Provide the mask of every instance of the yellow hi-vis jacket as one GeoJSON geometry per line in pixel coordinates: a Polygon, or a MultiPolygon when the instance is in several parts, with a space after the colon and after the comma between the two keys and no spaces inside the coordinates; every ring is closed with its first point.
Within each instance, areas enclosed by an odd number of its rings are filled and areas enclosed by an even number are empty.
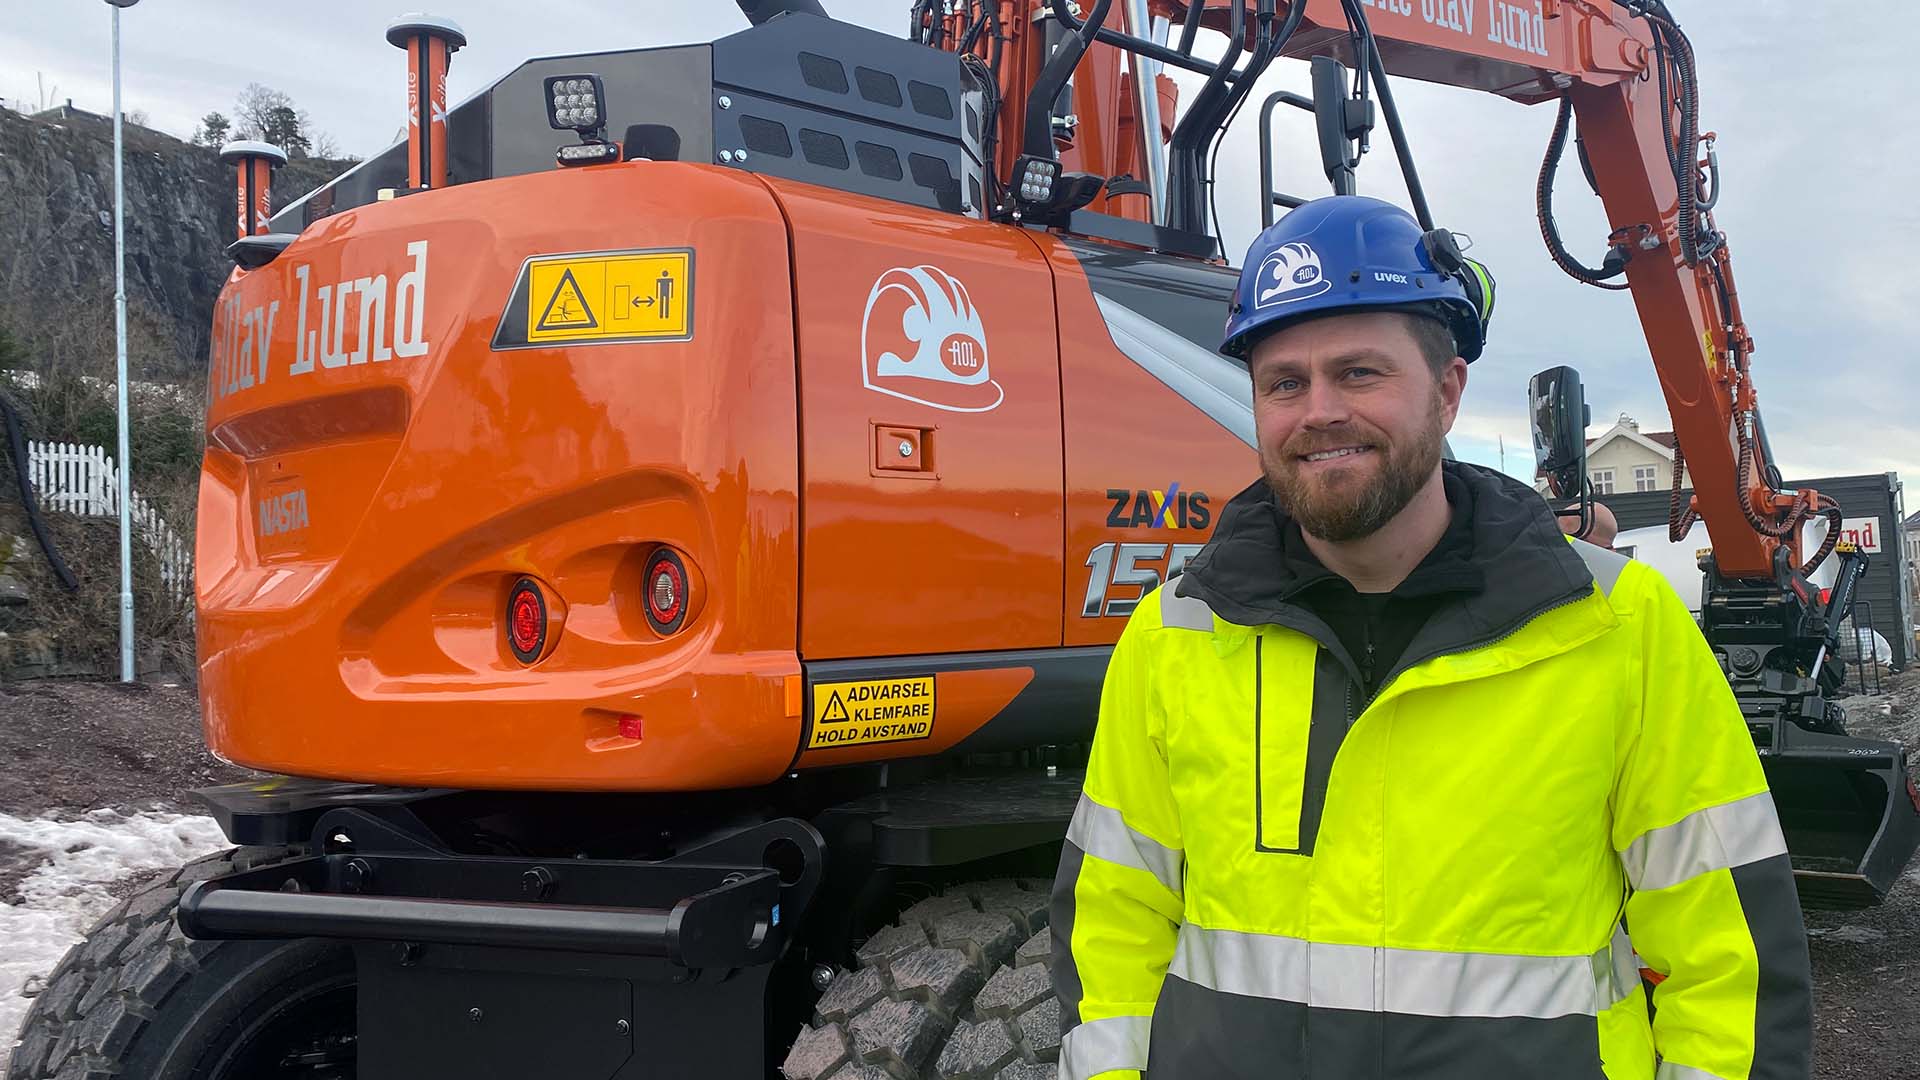
{"type": "Polygon", "coordinates": [[[1062,1005],[1061,1079],[1236,1080],[1804,1080],[1809,1074],[1811,1007],[1804,929],[1781,832],[1754,747],[1722,673],[1686,608],[1656,571],[1604,550],[1566,540],[1530,489],[1485,470],[1447,463],[1448,489],[1472,497],[1475,561],[1487,570],[1486,590],[1434,613],[1372,700],[1363,700],[1349,659],[1323,623],[1270,587],[1281,520],[1263,483],[1230,502],[1208,551],[1132,613],[1107,673],[1083,796],[1070,827],[1053,900],[1054,980],[1062,1005]],[[1648,1007],[1640,966],[1663,975],[1648,1007]]]}

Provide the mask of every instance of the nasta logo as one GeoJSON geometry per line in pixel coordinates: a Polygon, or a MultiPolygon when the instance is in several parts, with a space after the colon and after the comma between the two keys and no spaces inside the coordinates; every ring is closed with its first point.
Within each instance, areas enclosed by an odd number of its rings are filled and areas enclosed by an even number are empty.
{"type": "Polygon", "coordinates": [[[998,407],[1004,396],[1001,386],[991,378],[984,323],[965,286],[951,274],[931,265],[891,268],[877,278],[867,298],[862,327],[863,381],[867,389],[942,410],[957,412],[986,412],[998,407]]]}

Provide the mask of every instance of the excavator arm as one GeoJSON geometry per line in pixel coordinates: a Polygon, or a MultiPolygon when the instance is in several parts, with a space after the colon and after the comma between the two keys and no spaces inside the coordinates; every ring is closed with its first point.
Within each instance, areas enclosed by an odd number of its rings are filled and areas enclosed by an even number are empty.
{"type": "MultiPolygon", "coordinates": [[[[1111,178],[1153,176],[1152,158],[1170,153],[1164,189],[1150,199],[1103,193],[1093,206],[1144,221],[1167,203],[1159,224],[1205,231],[1205,207],[1193,196],[1210,181],[1203,155],[1191,153],[1194,133],[1221,130],[1268,62],[1277,57],[1331,56],[1378,74],[1371,86],[1388,104],[1387,74],[1489,92],[1527,103],[1557,101],[1561,112],[1539,188],[1543,234],[1558,264],[1587,283],[1631,290],[1693,484],[1691,503],[1674,511],[1680,535],[1696,515],[1707,523],[1719,572],[1731,578],[1775,580],[1781,549],[1803,573],[1820,559],[1800,560],[1799,525],[1811,515],[1828,514],[1838,536],[1838,510],[1816,491],[1778,492],[1749,366],[1754,344],[1741,316],[1729,246],[1711,219],[1719,182],[1712,132],[1700,132],[1692,50],[1660,0],[1329,0],[1180,3],[1175,0],[1006,0],[914,7],[912,34],[969,53],[994,68],[998,92],[996,162],[1003,183],[1014,184],[1016,162],[1051,143],[1063,170],[1111,178]],[[1564,247],[1552,223],[1550,186],[1572,123],[1581,135],[1581,162],[1615,226],[1602,268],[1583,268],[1564,247]],[[1174,92],[1159,68],[1169,63],[1210,76],[1179,125],[1172,122],[1174,92]],[[1240,36],[1224,63],[1193,58],[1193,31],[1204,27],[1240,36]],[[1055,48],[1091,25],[1086,48],[1055,48]],[[1154,75],[1155,94],[1141,94],[1142,72],[1154,75]],[[1049,59],[1072,76],[1048,80],[1049,59]],[[1150,125],[1160,132],[1150,143],[1138,137],[1150,125]]],[[[1404,166],[1412,158],[1395,115],[1386,117],[1404,166]]],[[[1429,216],[1418,183],[1410,192],[1417,215],[1429,216]]]]}

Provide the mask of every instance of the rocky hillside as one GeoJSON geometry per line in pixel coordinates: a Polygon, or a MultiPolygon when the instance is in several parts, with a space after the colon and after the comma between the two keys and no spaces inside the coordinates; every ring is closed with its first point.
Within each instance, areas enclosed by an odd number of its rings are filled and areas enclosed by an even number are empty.
{"type": "MultiPolygon", "coordinates": [[[[111,330],[113,275],[113,169],[111,120],[77,110],[59,118],[34,119],[0,108],[0,324],[30,348],[49,336],[47,320],[102,319],[111,330]]],[[[203,366],[212,304],[232,265],[221,252],[234,236],[234,179],[215,152],[130,123],[122,126],[126,143],[127,270],[129,305],[149,339],[134,357],[135,378],[158,381],[192,377],[203,366]]],[[[345,163],[308,159],[289,163],[276,177],[276,204],[290,201],[345,169],[345,163]]]]}
{"type": "MultiPolygon", "coordinates": [[[[20,415],[26,439],[112,446],[116,436],[112,129],[110,119],[76,110],[37,119],[0,109],[0,370],[0,391],[20,415]]],[[[234,238],[234,179],[215,152],[142,127],[126,125],[128,346],[134,393],[130,411],[135,489],[179,534],[192,536],[208,334],[214,300],[232,268],[222,249],[234,238]]],[[[0,449],[0,682],[28,675],[118,671],[118,545],[115,521],[49,513],[47,523],[58,549],[78,579],[77,592],[63,589],[29,537],[10,455],[0,449]]],[[[191,606],[164,588],[150,551],[134,544],[136,633],[141,671],[192,672],[191,606]]],[[[285,204],[345,169],[347,163],[310,160],[291,162],[276,178],[277,203],[285,204]]]]}

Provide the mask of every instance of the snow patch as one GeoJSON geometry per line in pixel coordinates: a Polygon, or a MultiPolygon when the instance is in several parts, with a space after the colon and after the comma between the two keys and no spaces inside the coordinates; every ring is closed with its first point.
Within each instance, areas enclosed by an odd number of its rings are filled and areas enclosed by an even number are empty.
{"type": "Polygon", "coordinates": [[[0,812],[0,862],[33,867],[18,887],[18,897],[0,897],[0,1064],[12,1046],[31,1001],[20,993],[32,976],[44,976],[116,901],[110,886],[138,872],[169,869],[230,846],[211,817],[145,811],[128,816],[112,810],[96,810],[77,819],[23,818],[0,812]]]}

